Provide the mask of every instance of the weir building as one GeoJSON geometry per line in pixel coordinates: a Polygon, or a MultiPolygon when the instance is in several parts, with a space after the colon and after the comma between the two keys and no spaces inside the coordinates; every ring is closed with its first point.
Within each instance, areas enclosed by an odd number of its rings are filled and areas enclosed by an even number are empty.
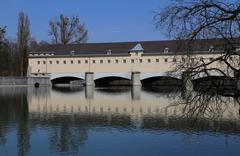
{"type": "MultiPolygon", "coordinates": [[[[52,83],[65,83],[66,81],[73,82],[77,80],[85,80],[86,85],[92,86],[99,80],[118,80],[116,79],[130,80],[131,85],[141,85],[143,81],[161,77],[171,77],[175,79],[181,79],[178,75],[169,76],[169,71],[173,70],[176,64],[185,61],[187,55],[191,54],[191,62],[204,61],[210,61],[215,57],[223,54],[225,48],[222,40],[212,39],[214,40],[198,40],[191,44],[190,46],[183,41],[178,41],[174,40],[170,41],[150,41],[130,42],[108,43],[95,43],[79,44],[59,45],[61,44],[53,45],[46,45],[30,53],[29,54],[29,61],[28,76],[33,77],[49,77],[52,83]]],[[[222,64],[214,64],[215,67],[222,68],[222,64]]]]}

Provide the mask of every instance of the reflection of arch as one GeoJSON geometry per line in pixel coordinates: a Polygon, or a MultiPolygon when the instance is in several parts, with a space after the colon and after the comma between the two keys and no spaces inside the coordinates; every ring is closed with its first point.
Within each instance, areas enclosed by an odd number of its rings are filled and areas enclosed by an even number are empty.
{"type": "Polygon", "coordinates": [[[125,86],[130,86],[131,84],[131,80],[127,78],[116,76],[105,76],[107,77],[98,78],[100,79],[95,79],[95,85],[98,86],[120,86],[118,85],[125,86]]]}
{"type": "Polygon", "coordinates": [[[68,76],[63,76],[65,77],[59,77],[51,80],[52,84],[70,84],[71,81],[82,80],[81,78],[68,76]]]}
{"type": "Polygon", "coordinates": [[[124,86],[112,86],[108,87],[104,87],[98,88],[95,90],[98,92],[114,95],[114,94],[118,95],[122,93],[130,92],[132,87],[124,86]]]}
{"type": "Polygon", "coordinates": [[[182,84],[182,80],[174,77],[164,76],[155,76],[153,77],[149,77],[141,80],[143,86],[181,86],[182,84]]]}
{"type": "Polygon", "coordinates": [[[77,92],[83,91],[83,87],[77,86],[57,86],[59,87],[54,86],[53,85],[52,90],[62,93],[68,94],[69,92],[69,94],[77,92]]]}

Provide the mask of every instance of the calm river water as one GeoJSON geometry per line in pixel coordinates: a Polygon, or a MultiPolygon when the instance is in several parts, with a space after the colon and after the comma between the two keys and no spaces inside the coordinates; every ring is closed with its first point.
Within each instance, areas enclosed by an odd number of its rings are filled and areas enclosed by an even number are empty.
{"type": "Polygon", "coordinates": [[[168,156],[176,155],[187,156],[203,156],[222,155],[231,156],[240,154],[240,113],[239,100],[229,97],[225,97],[208,94],[203,95],[196,93],[192,93],[172,92],[171,89],[143,89],[139,87],[129,88],[84,88],[68,87],[46,88],[31,88],[19,87],[17,88],[0,88],[0,155],[29,155],[40,156],[53,155],[124,156],[157,156],[161,155],[168,156]]]}

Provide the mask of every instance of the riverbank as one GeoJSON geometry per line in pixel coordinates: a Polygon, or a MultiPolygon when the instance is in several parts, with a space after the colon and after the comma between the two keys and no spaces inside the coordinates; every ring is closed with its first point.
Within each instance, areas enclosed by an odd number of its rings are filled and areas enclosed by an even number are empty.
{"type": "Polygon", "coordinates": [[[48,77],[0,77],[0,86],[50,86],[51,84],[50,78],[48,77]]]}

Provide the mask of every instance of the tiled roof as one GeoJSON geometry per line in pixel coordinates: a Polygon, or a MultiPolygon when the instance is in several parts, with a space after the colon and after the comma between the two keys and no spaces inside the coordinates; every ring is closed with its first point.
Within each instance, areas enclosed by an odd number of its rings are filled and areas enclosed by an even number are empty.
{"type": "MultiPolygon", "coordinates": [[[[70,55],[73,50],[75,55],[102,55],[107,54],[108,51],[111,50],[111,54],[122,55],[127,54],[138,45],[140,45],[144,49],[144,53],[147,54],[164,53],[164,49],[168,48],[169,49],[169,53],[184,53],[188,51],[196,53],[201,52],[209,52],[209,49],[214,48],[214,51],[223,51],[225,48],[225,44],[224,40],[220,39],[211,39],[207,40],[197,40],[188,45],[186,41],[173,40],[159,41],[148,41],[130,42],[126,42],[104,43],[97,43],[75,44],[70,44],[66,45],[60,44],[46,45],[41,47],[37,50],[31,53],[43,53],[48,52],[53,53],[56,55],[70,55]]],[[[235,43],[240,43],[238,39],[235,43]]]]}

